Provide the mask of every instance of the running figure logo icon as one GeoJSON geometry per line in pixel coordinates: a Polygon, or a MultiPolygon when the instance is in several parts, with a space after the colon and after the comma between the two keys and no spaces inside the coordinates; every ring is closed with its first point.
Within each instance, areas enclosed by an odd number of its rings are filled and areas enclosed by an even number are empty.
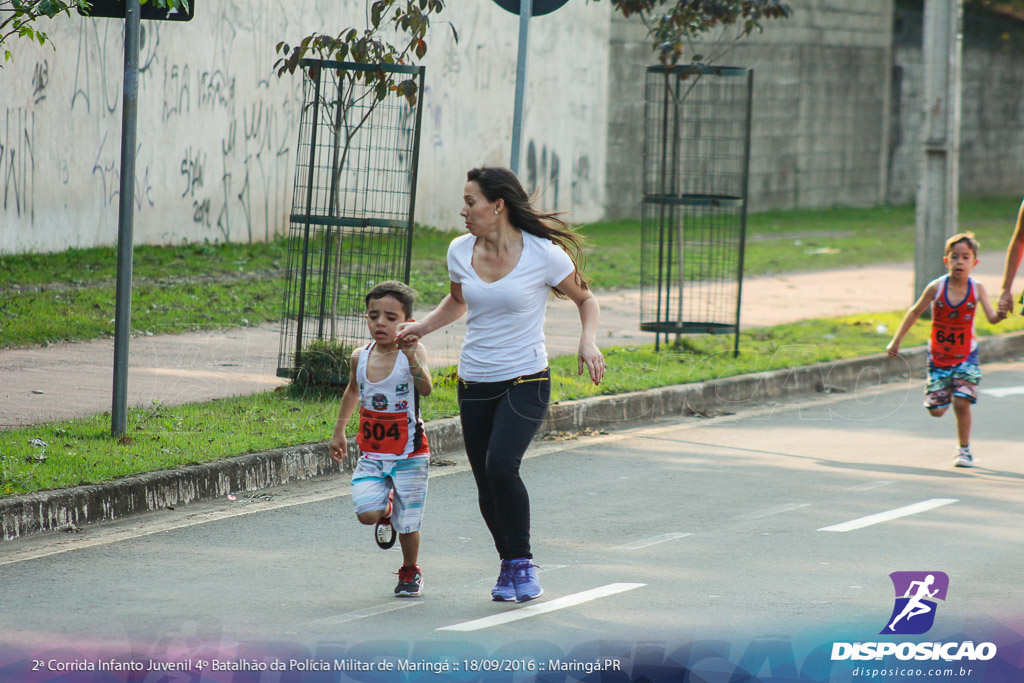
{"type": "Polygon", "coordinates": [[[893,583],[896,597],[893,610],[886,627],[879,633],[884,634],[893,634],[914,635],[926,633],[933,626],[936,610],[936,600],[945,600],[950,578],[942,571],[906,571],[891,573],[890,577],[893,583]]]}

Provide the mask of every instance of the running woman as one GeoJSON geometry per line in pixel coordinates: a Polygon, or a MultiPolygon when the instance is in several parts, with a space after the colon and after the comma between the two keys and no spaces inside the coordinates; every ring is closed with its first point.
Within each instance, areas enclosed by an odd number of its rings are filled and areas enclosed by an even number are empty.
{"type": "Polygon", "coordinates": [[[545,416],[551,389],[543,326],[548,293],[570,300],[578,307],[582,325],[578,356],[578,374],[586,367],[593,383],[600,384],[606,367],[596,341],[600,305],[577,267],[581,253],[581,241],[568,225],[553,214],[536,211],[515,175],[506,168],[488,167],[468,171],[461,213],[468,233],[452,240],[447,257],[451,290],[438,307],[421,320],[399,326],[401,340],[415,341],[469,313],[458,368],[458,399],[464,442],[477,486],[480,511],[493,539],[501,562],[497,581],[490,594],[493,600],[523,602],[543,594],[531,548],[530,498],[519,471],[523,456],[545,416]]]}

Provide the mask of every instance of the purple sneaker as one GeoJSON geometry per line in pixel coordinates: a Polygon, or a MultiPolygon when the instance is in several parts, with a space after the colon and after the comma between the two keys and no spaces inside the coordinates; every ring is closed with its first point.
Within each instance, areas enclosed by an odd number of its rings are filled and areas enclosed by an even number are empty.
{"type": "Polygon", "coordinates": [[[512,577],[516,602],[523,602],[537,598],[543,594],[543,589],[540,584],[537,575],[537,566],[528,558],[518,558],[510,561],[512,577]]]}
{"type": "Polygon", "coordinates": [[[516,600],[516,592],[513,583],[511,564],[511,560],[502,560],[499,575],[496,583],[491,592],[493,601],[511,601],[516,600]]]}

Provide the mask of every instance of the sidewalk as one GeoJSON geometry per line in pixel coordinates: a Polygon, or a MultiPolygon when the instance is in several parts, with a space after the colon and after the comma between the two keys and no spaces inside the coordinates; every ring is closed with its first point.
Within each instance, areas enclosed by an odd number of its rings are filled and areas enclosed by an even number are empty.
{"type": "MultiPolygon", "coordinates": [[[[171,405],[266,391],[286,382],[275,376],[280,340],[279,324],[215,332],[131,338],[128,399],[132,406],[171,405]]],[[[91,415],[111,410],[113,378],[113,339],[0,351],[0,430],[47,421],[91,415]]],[[[802,319],[904,309],[914,301],[912,264],[907,263],[747,278],[743,285],[741,321],[743,328],[773,325],[802,319]]],[[[639,290],[598,293],[603,313],[598,343],[603,347],[654,343],[654,334],[638,331],[639,290]]],[[[565,301],[549,302],[545,331],[551,356],[575,353],[578,344],[579,322],[575,306],[565,301]]],[[[433,365],[455,364],[465,325],[461,321],[424,339],[433,365]]],[[[997,293],[1004,255],[1000,252],[983,253],[977,275],[992,295],[997,293]]],[[[887,340],[880,338],[879,351],[887,340]]]]}

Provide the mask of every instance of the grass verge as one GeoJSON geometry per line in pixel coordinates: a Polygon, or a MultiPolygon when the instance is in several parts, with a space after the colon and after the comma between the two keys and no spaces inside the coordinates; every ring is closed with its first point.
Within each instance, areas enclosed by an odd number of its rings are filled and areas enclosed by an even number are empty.
{"type": "MultiPolygon", "coordinates": [[[[861,208],[842,207],[820,210],[793,210],[758,213],[748,216],[746,244],[744,258],[744,276],[752,276],[784,272],[821,270],[884,263],[908,262],[913,259],[915,239],[914,205],[861,208]]],[[[594,289],[638,288],[640,284],[641,262],[640,250],[641,230],[637,220],[588,224],[579,229],[588,239],[586,270],[594,289]]],[[[960,229],[973,231],[985,250],[1004,250],[1011,236],[1020,204],[1020,197],[976,197],[960,200],[958,217],[960,229]]]]}
{"type": "MultiPolygon", "coordinates": [[[[290,445],[328,440],[336,419],[338,400],[307,400],[279,391],[172,407],[161,406],[130,410],[128,436],[119,440],[110,437],[108,416],[56,422],[0,432],[0,497],[82,484],[107,482],[120,477],[290,445]]],[[[731,336],[689,336],[679,345],[656,354],[651,345],[607,349],[608,374],[599,388],[577,375],[574,356],[553,358],[553,401],[563,401],[601,394],[613,394],[818,363],[882,352],[902,316],[902,311],[813,320],[750,330],[742,334],[740,357],[732,358],[731,336]]],[[[457,414],[453,368],[435,369],[435,392],[424,401],[423,414],[427,421],[457,414]]],[[[977,332],[984,336],[1024,329],[1024,318],[1014,316],[995,327],[980,319],[977,332]]],[[[925,343],[929,326],[919,322],[905,340],[904,348],[925,343]]],[[[355,421],[348,428],[354,433],[355,421]]]]}
{"type": "MultiPolygon", "coordinates": [[[[135,334],[158,334],[254,325],[280,319],[285,289],[286,239],[280,238],[270,243],[181,245],[169,247],[139,246],[134,253],[132,328],[135,334]]],[[[116,253],[111,247],[46,254],[0,256],[0,348],[113,336],[116,253]]],[[[911,260],[914,246],[914,208],[910,206],[777,211],[749,215],[745,275],[831,268],[911,260]]],[[[585,269],[594,289],[638,288],[641,282],[640,223],[636,220],[588,224],[579,228],[587,240],[585,269]]],[[[444,254],[454,233],[419,227],[414,234],[412,284],[424,306],[440,300],[449,288],[444,254]]],[[[974,231],[985,249],[1002,249],[1010,236],[1019,205],[1019,197],[965,198],[958,209],[961,228],[974,231]]]]}

